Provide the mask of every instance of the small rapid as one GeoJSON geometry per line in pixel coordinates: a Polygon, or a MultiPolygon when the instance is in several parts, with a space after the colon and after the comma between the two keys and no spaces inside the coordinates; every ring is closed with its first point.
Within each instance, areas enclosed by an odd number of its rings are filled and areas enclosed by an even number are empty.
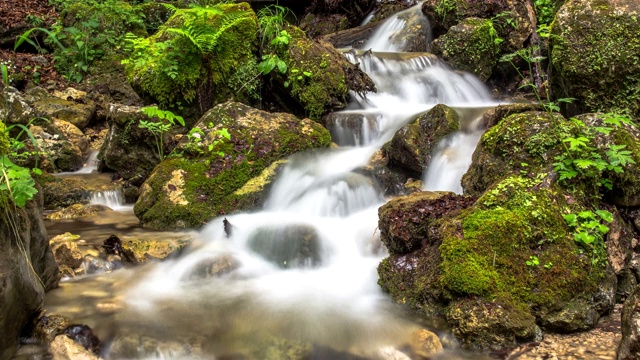
{"type": "MultiPolygon", "coordinates": [[[[424,178],[425,189],[461,192],[460,179],[470,162],[472,152],[481,134],[478,122],[481,112],[496,105],[486,87],[475,76],[453,70],[432,54],[399,52],[397,45],[389,45],[389,40],[404,28],[402,17],[394,16],[383,25],[367,44],[367,50],[349,50],[344,55],[354,63],[358,63],[376,84],[379,92],[362,97],[352,93],[353,101],[348,109],[329,115],[329,129],[339,148],[320,150],[291,157],[278,174],[263,208],[256,212],[235,214],[214,219],[201,230],[195,243],[178,258],[136,270],[121,271],[129,290],[118,299],[124,304],[109,326],[117,330],[112,339],[116,345],[121,334],[142,334],[161,342],[198,338],[206,356],[223,356],[227,354],[252,354],[262,338],[273,335],[292,341],[305,341],[320,347],[372,357],[384,346],[401,347],[418,326],[403,317],[377,284],[377,266],[387,254],[377,232],[378,208],[387,201],[375,181],[358,171],[401,127],[441,102],[459,111],[462,129],[440,143],[424,178]]],[[[140,348],[138,357],[159,356],[140,348]]],[[[182,358],[181,354],[162,354],[161,358],[182,358]]]]}

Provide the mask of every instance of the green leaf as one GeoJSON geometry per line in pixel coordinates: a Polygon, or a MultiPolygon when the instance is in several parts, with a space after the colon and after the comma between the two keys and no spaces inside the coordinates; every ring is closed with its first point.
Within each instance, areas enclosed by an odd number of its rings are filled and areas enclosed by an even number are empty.
{"type": "Polygon", "coordinates": [[[609,222],[609,223],[613,221],[613,217],[612,213],[606,210],[596,210],[595,213],[601,218],[607,222],[609,222]]]}

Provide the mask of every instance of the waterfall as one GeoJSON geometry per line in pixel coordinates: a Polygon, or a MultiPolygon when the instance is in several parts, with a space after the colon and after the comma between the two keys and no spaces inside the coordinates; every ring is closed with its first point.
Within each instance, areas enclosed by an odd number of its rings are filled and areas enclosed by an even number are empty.
{"type": "Polygon", "coordinates": [[[122,210],[128,210],[132,207],[125,205],[125,198],[121,188],[116,188],[118,189],[112,190],[92,191],[90,195],[90,204],[104,205],[112,209],[117,211],[122,210]]]}
{"type": "Polygon", "coordinates": [[[262,210],[256,212],[236,214],[214,219],[201,230],[198,243],[178,259],[165,261],[149,268],[145,278],[129,291],[121,326],[135,329],[146,323],[145,331],[161,338],[165,332],[152,326],[157,324],[187,337],[207,337],[210,348],[221,352],[237,350],[232,343],[250,347],[256,335],[273,332],[288,339],[302,340],[339,350],[359,351],[366,356],[383,346],[401,344],[413,327],[392,310],[390,302],[377,285],[377,266],[387,253],[379,240],[377,210],[385,201],[381,191],[371,179],[357,172],[398,129],[437,104],[444,103],[456,109],[461,116],[461,131],[441,143],[426,176],[427,188],[461,191],[456,185],[467,166],[480,133],[477,127],[479,111],[495,105],[486,86],[470,74],[454,71],[432,54],[392,52],[397,48],[380,45],[403,27],[403,20],[394,15],[369,42],[375,51],[352,50],[345,55],[349,60],[360,65],[376,83],[378,93],[360,97],[355,94],[349,109],[332,115],[329,127],[335,140],[341,147],[294,155],[278,176],[262,210]],[[220,262],[233,264],[228,271],[218,271],[220,262]]]}

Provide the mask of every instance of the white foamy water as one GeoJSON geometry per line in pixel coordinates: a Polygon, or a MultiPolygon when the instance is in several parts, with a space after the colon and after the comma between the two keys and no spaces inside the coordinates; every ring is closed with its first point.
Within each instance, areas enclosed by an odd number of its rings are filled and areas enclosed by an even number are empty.
{"type": "Polygon", "coordinates": [[[90,204],[100,205],[104,205],[114,210],[119,211],[127,211],[132,209],[132,205],[125,205],[125,198],[122,189],[118,188],[114,190],[93,191],[90,196],[90,204]]]}

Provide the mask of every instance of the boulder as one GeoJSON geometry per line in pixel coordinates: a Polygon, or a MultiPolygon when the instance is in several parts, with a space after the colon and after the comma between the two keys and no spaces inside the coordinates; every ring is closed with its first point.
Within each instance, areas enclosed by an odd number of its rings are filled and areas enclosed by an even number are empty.
{"type": "Polygon", "coordinates": [[[28,321],[44,304],[44,295],[45,291],[55,287],[59,281],[58,269],[48,242],[48,239],[42,218],[42,196],[37,196],[24,207],[15,209],[10,212],[3,212],[4,219],[0,223],[0,245],[3,250],[0,254],[0,327],[0,358],[11,358],[18,346],[20,333],[23,327],[28,321]]]}
{"type": "MultiPolygon", "coordinates": [[[[617,280],[609,264],[602,236],[596,243],[599,250],[594,252],[576,242],[562,214],[584,211],[586,207],[569,196],[554,180],[554,176],[546,172],[536,176],[512,175],[491,186],[469,207],[443,214],[440,218],[432,216],[428,205],[398,207],[401,219],[408,218],[415,224],[429,224],[428,236],[418,230],[414,244],[420,242],[420,247],[412,246],[413,251],[405,254],[395,254],[393,249],[405,252],[407,248],[391,248],[391,255],[379,265],[379,283],[396,301],[404,303],[424,313],[444,313],[454,333],[467,349],[502,349],[512,347],[518,342],[539,339],[539,326],[558,332],[582,331],[593,327],[600,316],[611,311],[614,303],[617,280]]],[[[394,218],[381,212],[380,224],[394,218]]],[[[384,230],[381,225],[381,240],[385,241],[384,230]]]]}
{"type": "MultiPolygon", "coordinates": [[[[50,210],[60,210],[74,205],[81,204],[85,205],[89,203],[92,192],[110,190],[114,190],[119,186],[111,182],[111,178],[108,174],[104,174],[101,178],[96,177],[91,181],[75,177],[59,176],[53,176],[49,174],[43,174],[36,179],[42,187],[42,191],[44,199],[44,208],[50,210]]],[[[91,207],[86,210],[92,212],[98,208],[91,207]]],[[[64,216],[71,215],[71,208],[64,216]]],[[[77,207],[72,210],[81,211],[77,207]]]]}
{"type": "Polygon", "coordinates": [[[38,116],[36,111],[22,93],[13,87],[5,87],[1,90],[4,101],[0,101],[0,118],[5,119],[7,125],[19,124],[26,125],[34,118],[38,116]]]}
{"type": "Polygon", "coordinates": [[[622,336],[618,349],[617,356],[617,360],[631,360],[640,358],[640,286],[637,286],[630,297],[625,302],[622,311],[621,320],[622,318],[622,328],[621,326],[622,336]]]}
{"type": "Polygon", "coordinates": [[[320,265],[322,261],[321,254],[321,242],[315,229],[311,226],[299,225],[284,225],[282,226],[268,226],[259,228],[255,230],[248,240],[248,245],[250,249],[265,259],[284,269],[291,268],[303,268],[316,267],[320,265]]]}
{"type": "Polygon", "coordinates": [[[36,93],[30,90],[28,94],[32,94],[32,105],[36,113],[40,116],[48,118],[54,117],[72,124],[81,130],[85,128],[93,118],[96,108],[96,104],[89,100],[83,100],[83,102],[78,102],[71,100],[63,99],[58,97],[45,95],[42,92],[36,93]]]}
{"type": "Polygon", "coordinates": [[[146,130],[139,127],[140,121],[150,121],[149,117],[141,111],[140,107],[117,104],[110,104],[107,113],[109,129],[107,135],[98,155],[102,170],[109,169],[116,171],[123,179],[128,180],[134,185],[139,186],[150,175],[152,170],[160,161],[159,155],[153,134],[146,130]]]}
{"type": "Polygon", "coordinates": [[[201,261],[193,267],[193,270],[182,279],[188,281],[201,280],[213,277],[220,277],[232,272],[240,267],[240,262],[234,258],[232,254],[224,254],[210,259],[206,259],[201,261]]]}
{"type": "Polygon", "coordinates": [[[184,151],[183,157],[167,159],[157,166],[141,188],[141,194],[133,210],[144,226],[156,228],[180,228],[201,226],[215,216],[239,210],[247,210],[255,203],[242,198],[247,196],[255,199],[255,192],[240,190],[253,178],[260,174],[273,163],[299,151],[328,146],[330,142],[330,134],[321,125],[308,119],[300,120],[289,114],[264,112],[239,103],[229,102],[214,107],[201,118],[195,128],[199,130],[200,142],[195,144],[186,139],[178,145],[178,151],[184,151]],[[221,129],[228,129],[229,139],[222,135],[221,129]]]}
{"type": "Polygon", "coordinates": [[[181,238],[160,240],[156,239],[132,238],[123,238],[122,245],[124,252],[124,259],[132,262],[136,264],[141,264],[151,260],[163,260],[173,255],[178,253],[191,242],[190,237],[185,237],[181,238]]]}
{"type": "Polygon", "coordinates": [[[483,81],[487,81],[493,73],[493,69],[497,62],[499,54],[499,47],[495,41],[495,35],[493,33],[493,25],[485,19],[475,18],[466,18],[456,25],[451,27],[447,32],[433,41],[432,48],[433,53],[439,56],[455,69],[471,72],[483,81]]]}
{"type": "Polygon", "coordinates": [[[398,130],[392,139],[384,148],[389,160],[389,164],[401,167],[410,171],[414,176],[419,178],[429,165],[432,153],[438,143],[447,136],[460,129],[458,114],[452,109],[443,104],[439,104],[427,112],[418,116],[414,121],[404,126],[398,130]]]}
{"type": "MultiPolygon", "coordinates": [[[[284,91],[301,105],[306,115],[315,120],[320,120],[323,115],[331,111],[345,108],[349,102],[349,90],[362,94],[369,91],[375,91],[375,83],[356,65],[351,63],[330,44],[322,40],[313,40],[308,38],[303,31],[294,26],[290,26],[285,30],[291,35],[287,49],[274,49],[275,53],[287,64],[287,74],[282,74],[272,71],[271,75],[281,86],[284,91]]],[[[287,104],[282,104],[287,108],[287,104]]]]}
{"type": "Polygon", "coordinates": [[[634,0],[567,0],[557,13],[552,27],[551,48],[550,58],[553,74],[551,78],[551,87],[558,98],[575,98],[573,102],[565,106],[569,116],[587,112],[621,112],[640,118],[640,40],[638,36],[640,32],[640,4],[634,0]]]}
{"type": "Polygon", "coordinates": [[[36,342],[43,344],[51,343],[55,337],[63,333],[66,328],[70,325],[70,320],[64,316],[53,314],[47,316],[43,310],[33,321],[31,325],[32,329],[30,331],[29,338],[36,342]]]}
{"type": "Polygon", "coordinates": [[[61,210],[46,215],[46,220],[53,220],[72,219],[89,216],[92,216],[102,212],[111,211],[109,207],[102,205],[95,204],[95,205],[74,204],[61,210]]]}
{"type": "Polygon", "coordinates": [[[59,266],[66,266],[72,269],[78,268],[82,264],[83,260],[82,253],[78,249],[78,245],[74,242],[63,242],[54,247],[53,251],[56,262],[59,266]]]}
{"type": "Polygon", "coordinates": [[[443,346],[440,340],[436,334],[431,331],[424,329],[420,329],[412,332],[411,344],[411,348],[413,353],[421,357],[428,358],[433,356],[439,352],[443,351],[443,346]]]}
{"type": "Polygon", "coordinates": [[[49,346],[49,351],[52,355],[54,360],[98,360],[100,358],[70,338],[66,335],[58,335],[49,346]]]}

